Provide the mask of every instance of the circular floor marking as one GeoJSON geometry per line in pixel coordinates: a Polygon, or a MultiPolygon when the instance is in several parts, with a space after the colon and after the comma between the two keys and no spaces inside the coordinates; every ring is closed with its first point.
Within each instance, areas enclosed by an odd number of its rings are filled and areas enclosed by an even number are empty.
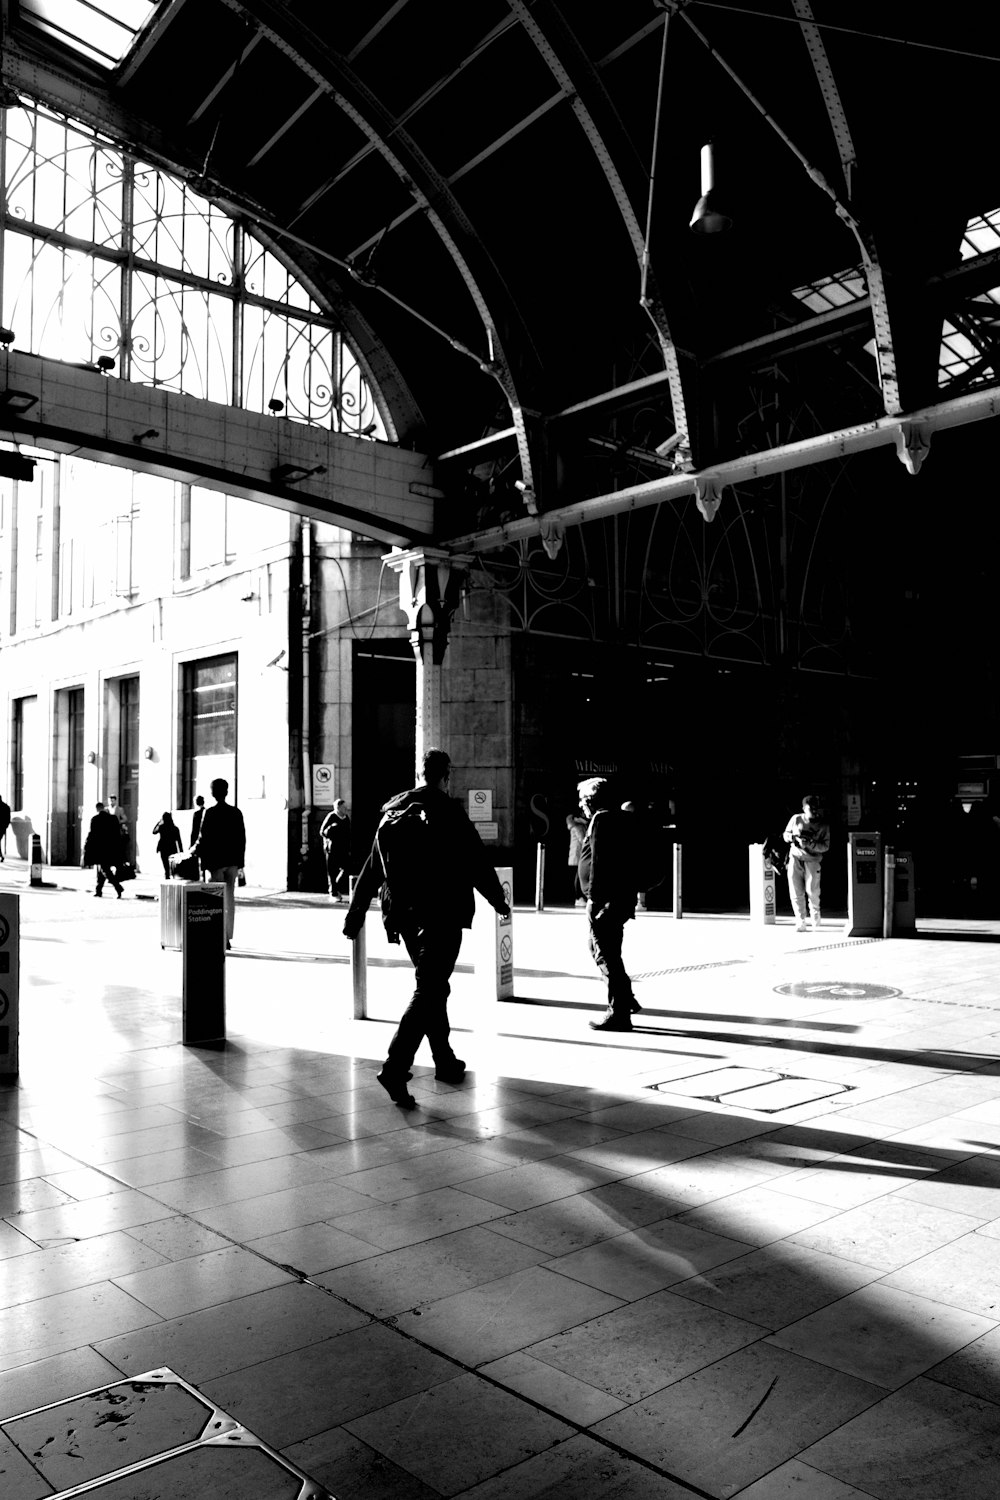
{"type": "Polygon", "coordinates": [[[806,998],[852,1000],[867,1000],[897,997],[903,992],[896,987],[864,982],[831,980],[823,982],[797,982],[782,984],[775,987],[775,993],[806,998]]]}

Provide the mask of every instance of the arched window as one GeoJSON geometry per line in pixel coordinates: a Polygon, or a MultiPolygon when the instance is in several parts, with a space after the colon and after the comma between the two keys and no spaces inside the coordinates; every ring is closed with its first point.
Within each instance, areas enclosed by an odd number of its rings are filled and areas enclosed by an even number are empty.
{"type": "Polygon", "coordinates": [[[275,414],[364,437],[391,438],[389,414],[359,358],[332,319],[288,265],[241,221],[230,217],[179,179],[149,164],[86,127],[37,105],[0,111],[3,251],[0,261],[0,317],[23,350],[65,361],[94,366],[103,356],[120,377],[217,402],[275,414]]]}

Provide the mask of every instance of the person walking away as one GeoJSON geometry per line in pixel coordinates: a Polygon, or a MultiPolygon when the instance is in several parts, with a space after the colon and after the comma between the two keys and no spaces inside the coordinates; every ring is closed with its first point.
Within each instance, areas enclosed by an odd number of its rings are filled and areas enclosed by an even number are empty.
{"type": "Polygon", "coordinates": [[[810,923],[807,919],[807,900],[812,929],[818,929],[821,921],[821,866],[823,856],[830,846],[830,832],[828,824],[821,820],[821,805],[817,796],[808,795],[803,798],[801,813],[792,814],[783,834],[783,839],[790,846],[787,870],[790,898],[797,921],[797,932],[809,931],[810,923]]]}
{"type": "Polygon", "coordinates": [[[123,895],[123,888],[117,877],[117,870],[122,858],[122,844],[119,823],[103,802],[97,802],[95,814],[91,820],[84,848],[83,863],[86,867],[95,866],[97,870],[96,888],[93,894],[97,898],[102,898],[104,885],[109,882],[115,890],[119,900],[123,895]]]}
{"type": "Polygon", "coordinates": [[[331,899],[338,903],[348,890],[347,884],[350,854],[351,825],[344,798],[337,798],[331,811],[324,820],[320,829],[320,835],[323,845],[326,866],[328,889],[331,899]]]}
{"type": "Polygon", "coordinates": [[[587,821],[578,811],[567,815],[565,822],[569,834],[568,859],[574,902],[575,906],[585,906],[586,902],[579,879],[579,863],[583,840],[587,827],[587,821]]]}
{"type": "Polygon", "coordinates": [[[11,808],[0,796],[0,863],[5,859],[6,845],[6,838],[11,819],[11,808]]]}
{"type": "Polygon", "coordinates": [[[171,879],[173,874],[170,864],[170,856],[182,852],[183,845],[180,832],[169,811],[165,811],[158,822],[154,825],[153,834],[158,836],[156,850],[160,856],[165,879],[171,879]]]}
{"type": "Polygon", "coordinates": [[[215,804],[205,808],[198,837],[191,847],[191,853],[196,854],[212,881],[224,883],[226,948],[231,949],[234,927],[236,882],[245,861],[246,836],[243,816],[240,810],[226,802],[229,786],[225,779],[219,778],[211,781],[210,790],[215,804]]]}
{"type": "Polygon", "coordinates": [[[596,1031],[632,1031],[631,1014],[638,1008],[622,955],[625,922],[634,918],[637,898],[637,858],[635,814],[611,806],[611,787],[606,778],[594,777],[579,784],[580,807],[589,824],[582,845],[579,873],[581,885],[587,899],[588,943],[592,958],[606,981],[608,1009],[604,1019],[588,1023],[596,1031]]]}
{"type": "Polygon", "coordinates": [[[430,1045],[437,1080],[458,1085],[465,1076],[466,1064],[452,1051],[447,1005],[451,979],[465,929],[472,926],[477,889],[501,917],[511,915],[502,887],[478,833],[460,802],[447,794],[452,762],[445,751],[431,748],[423,757],[421,783],[387,801],[370,853],[358,879],[344,922],[344,935],[353,941],[361,930],[370,901],[381,888],[382,917],[389,940],[403,943],[416,970],[413,996],[390,1043],[387,1056],[377,1079],[396,1105],[410,1111],[417,1103],[406,1087],[417,1050],[425,1037],[430,1045]]]}

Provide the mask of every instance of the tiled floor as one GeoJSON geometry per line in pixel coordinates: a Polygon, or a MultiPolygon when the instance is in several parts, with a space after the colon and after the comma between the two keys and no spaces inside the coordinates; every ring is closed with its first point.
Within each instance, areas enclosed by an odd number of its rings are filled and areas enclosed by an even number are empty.
{"type": "MultiPolygon", "coordinates": [[[[408,1115],[389,1104],[372,1075],[408,990],[408,969],[369,919],[369,1020],[354,1022],[343,920],[321,902],[265,901],[241,909],[228,974],[229,1046],[222,1052],[180,1046],[179,956],[159,950],[157,907],[133,900],[94,908],[82,892],[45,890],[22,895],[21,1079],[0,1088],[0,1418],[165,1366],[341,1499],[674,1500],[693,1495],[760,1500],[980,1500],[1000,1490],[1000,942],[943,929],[911,941],[848,941],[835,926],[809,935],[732,920],[643,915],[627,933],[642,1011],[633,1036],[594,1036],[585,1024],[602,1010],[578,912],[518,913],[515,926],[516,1003],[497,1005],[471,970],[477,943],[468,939],[453,989],[454,1043],[471,1068],[461,1088],[437,1083],[423,1055],[411,1085],[420,1107],[408,1115]]],[[[52,1487],[2,1488],[3,1500],[34,1500],[52,1487]]]]}

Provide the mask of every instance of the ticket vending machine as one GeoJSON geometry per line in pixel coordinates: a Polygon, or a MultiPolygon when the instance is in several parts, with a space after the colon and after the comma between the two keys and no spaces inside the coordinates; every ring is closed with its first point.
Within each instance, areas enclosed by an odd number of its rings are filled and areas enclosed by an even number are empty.
{"type": "Polygon", "coordinates": [[[755,924],[774,925],[776,920],[776,875],[768,848],[763,844],[750,844],[749,849],[749,882],[751,922],[755,924]]]}
{"type": "Polygon", "coordinates": [[[883,855],[881,834],[853,831],[849,833],[848,852],[848,911],[847,936],[881,936],[883,932],[883,855]]]}
{"type": "Polygon", "coordinates": [[[892,935],[896,937],[914,936],[916,932],[915,915],[915,885],[913,855],[910,850],[897,850],[895,856],[892,931],[892,935]]]}

